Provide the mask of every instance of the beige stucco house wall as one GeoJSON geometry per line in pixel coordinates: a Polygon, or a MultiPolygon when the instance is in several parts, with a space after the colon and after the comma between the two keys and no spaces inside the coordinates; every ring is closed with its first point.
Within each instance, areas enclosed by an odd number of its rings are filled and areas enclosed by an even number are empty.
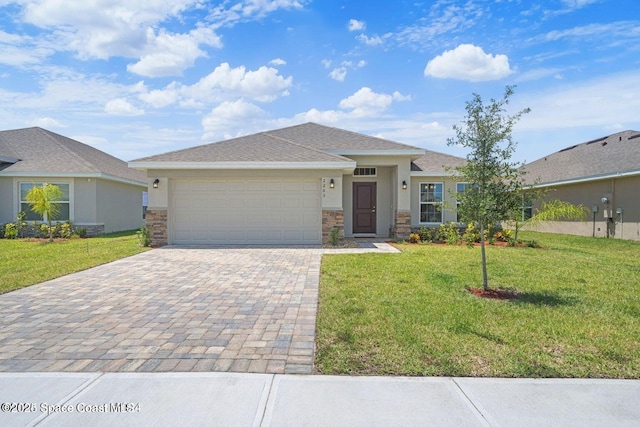
{"type": "MultiPolygon", "coordinates": [[[[535,229],[539,231],[601,237],[619,238],[633,240],[640,240],[640,175],[617,178],[611,178],[547,187],[546,200],[558,199],[577,205],[584,205],[589,212],[587,221],[582,222],[567,221],[543,223],[535,229]],[[605,197],[609,200],[606,204],[601,201],[605,197]],[[598,209],[594,216],[593,209],[598,209]]],[[[541,208],[541,202],[534,204],[534,209],[541,208]]]]}

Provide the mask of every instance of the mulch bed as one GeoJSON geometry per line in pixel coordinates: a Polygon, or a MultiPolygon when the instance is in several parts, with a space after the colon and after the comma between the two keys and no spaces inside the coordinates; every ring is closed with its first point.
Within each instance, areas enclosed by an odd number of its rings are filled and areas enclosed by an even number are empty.
{"type": "Polygon", "coordinates": [[[469,292],[478,297],[491,299],[506,300],[510,300],[519,298],[519,293],[517,291],[504,289],[489,289],[485,290],[482,288],[468,288],[469,292]]]}

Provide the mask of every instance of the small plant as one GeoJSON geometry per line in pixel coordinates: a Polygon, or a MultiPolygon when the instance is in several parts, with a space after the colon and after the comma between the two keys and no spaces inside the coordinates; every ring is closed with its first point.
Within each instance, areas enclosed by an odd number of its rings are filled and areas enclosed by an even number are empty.
{"type": "Polygon", "coordinates": [[[137,231],[137,235],[141,246],[145,247],[149,247],[151,244],[151,237],[149,231],[147,227],[143,227],[137,231]]]}
{"type": "Polygon", "coordinates": [[[417,233],[410,233],[408,239],[410,244],[411,243],[419,243],[421,239],[419,234],[417,233]]]}
{"type": "Polygon", "coordinates": [[[472,223],[469,223],[461,239],[470,247],[474,245],[474,243],[480,242],[480,233],[476,226],[472,223]]]}
{"type": "Polygon", "coordinates": [[[437,234],[437,239],[445,241],[448,245],[454,245],[460,243],[461,238],[456,222],[451,222],[449,223],[444,223],[440,225],[437,234]]]}
{"type": "Polygon", "coordinates": [[[539,246],[536,240],[531,240],[527,242],[527,246],[531,248],[535,248],[539,247],[539,246]]]}
{"type": "Polygon", "coordinates": [[[87,230],[85,227],[75,228],[75,233],[78,237],[83,238],[87,237],[87,230]]]}
{"type": "Polygon", "coordinates": [[[339,232],[340,232],[339,228],[333,228],[330,233],[329,240],[331,245],[333,246],[337,246],[339,242],[339,232]]]}
{"type": "Polygon", "coordinates": [[[418,230],[418,234],[421,242],[432,242],[434,238],[435,234],[433,229],[430,229],[424,226],[423,226],[418,230]]]}
{"type": "Polygon", "coordinates": [[[26,218],[26,214],[23,210],[17,214],[15,223],[18,234],[18,237],[22,238],[24,237],[25,229],[27,228],[28,224],[24,219],[26,218]]]}
{"type": "Polygon", "coordinates": [[[59,233],[60,237],[65,238],[67,239],[72,237],[73,233],[73,229],[72,225],[70,221],[68,221],[60,225],[59,229],[59,233]]]}
{"type": "Polygon", "coordinates": [[[5,238],[10,239],[14,239],[18,237],[18,230],[15,223],[7,223],[5,226],[5,233],[4,231],[5,238]]]}

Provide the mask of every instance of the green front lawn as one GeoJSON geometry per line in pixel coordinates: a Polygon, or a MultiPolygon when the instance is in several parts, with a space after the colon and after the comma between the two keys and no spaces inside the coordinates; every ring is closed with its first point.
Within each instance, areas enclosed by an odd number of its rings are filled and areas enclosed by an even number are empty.
{"type": "Polygon", "coordinates": [[[321,271],[320,298],[317,326],[317,369],[324,374],[531,377],[640,378],[640,243],[635,242],[527,232],[522,238],[533,239],[550,249],[487,247],[490,287],[515,289],[520,292],[520,299],[510,301],[488,300],[471,295],[466,288],[481,286],[480,248],[432,245],[398,245],[403,254],[325,255],[321,271]]]}
{"type": "Polygon", "coordinates": [[[22,239],[14,240],[0,239],[0,293],[3,293],[48,280],[139,253],[149,249],[141,247],[135,231],[106,234],[98,237],[53,242],[31,241],[22,239]]]}

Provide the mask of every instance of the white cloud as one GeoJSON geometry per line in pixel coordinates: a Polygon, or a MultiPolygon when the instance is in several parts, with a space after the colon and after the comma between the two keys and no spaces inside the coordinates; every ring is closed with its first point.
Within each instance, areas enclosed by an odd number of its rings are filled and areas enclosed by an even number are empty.
{"type": "Polygon", "coordinates": [[[57,120],[53,118],[49,117],[40,117],[42,118],[38,118],[33,121],[33,126],[41,127],[46,129],[53,128],[62,128],[66,127],[66,126],[62,124],[57,120]]]}
{"type": "Polygon", "coordinates": [[[364,60],[360,60],[357,65],[360,68],[364,67],[365,65],[366,67],[367,62],[364,60]]]}
{"type": "Polygon", "coordinates": [[[240,127],[244,129],[251,129],[255,127],[255,123],[262,121],[266,117],[266,112],[256,105],[241,99],[232,102],[226,101],[212,109],[210,113],[203,117],[202,124],[205,134],[205,139],[213,139],[233,136],[229,132],[240,127]]]}
{"type": "Polygon", "coordinates": [[[220,39],[211,29],[198,24],[192,31],[185,33],[171,33],[162,27],[163,22],[173,19],[181,19],[182,13],[201,6],[197,0],[153,0],[140,3],[126,0],[90,0],[61,2],[57,0],[24,0],[21,18],[23,22],[35,25],[45,31],[38,38],[47,40],[49,49],[60,51],[75,51],[80,59],[90,59],[95,58],[107,60],[111,57],[139,58],[138,62],[128,65],[128,71],[151,77],[173,75],[180,75],[184,69],[191,67],[196,59],[207,55],[199,46],[218,48],[222,46],[220,39]]]}
{"type": "Polygon", "coordinates": [[[342,82],[344,81],[347,74],[347,69],[344,67],[339,67],[334,69],[329,73],[329,77],[337,81],[342,82]]]}
{"type": "Polygon", "coordinates": [[[136,116],[144,114],[144,110],[135,107],[125,99],[121,98],[117,98],[107,102],[104,108],[105,112],[112,115],[125,116],[136,116]]]}
{"type": "Polygon", "coordinates": [[[433,3],[429,11],[428,15],[418,20],[416,24],[404,28],[391,36],[398,44],[425,47],[425,46],[432,47],[440,46],[445,43],[450,43],[451,38],[456,37],[451,33],[458,33],[466,29],[474,27],[484,16],[484,7],[477,4],[471,1],[466,2],[462,6],[458,2],[438,1],[433,3]]]}
{"type": "Polygon", "coordinates": [[[292,77],[286,78],[278,74],[278,69],[263,66],[254,71],[248,70],[243,66],[233,68],[227,63],[222,63],[209,74],[192,85],[185,85],[174,81],[162,89],[146,92],[139,95],[140,99],[157,108],[164,107],[178,102],[183,106],[200,106],[207,103],[215,103],[232,100],[243,97],[262,102],[271,102],[281,96],[289,95],[288,89],[292,84],[292,77]]]}
{"type": "Polygon", "coordinates": [[[198,28],[187,34],[170,34],[163,31],[156,35],[152,29],[147,29],[147,53],[143,54],[137,63],[127,65],[127,70],[140,75],[152,77],[157,77],[181,75],[184,70],[192,66],[197,58],[207,55],[198,46],[204,44],[221,49],[222,45],[219,37],[209,28],[198,28]]]}
{"type": "Polygon", "coordinates": [[[238,0],[235,2],[220,2],[221,4],[213,9],[209,15],[208,19],[217,23],[217,25],[231,25],[237,22],[244,22],[253,19],[262,19],[268,14],[279,9],[301,9],[311,0],[238,0]]]}
{"type": "Polygon", "coordinates": [[[494,55],[485,53],[482,48],[471,44],[462,44],[452,50],[448,50],[429,61],[424,71],[424,75],[439,78],[448,78],[471,81],[482,81],[497,80],[507,76],[512,73],[507,56],[502,54],[494,55]]]}
{"type": "Polygon", "coordinates": [[[351,31],[360,31],[364,30],[366,26],[365,22],[356,20],[357,19],[350,19],[348,25],[348,30],[351,31]]]}
{"type": "Polygon", "coordinates": [[[383,42],[382,38],[376,35],[372,37],[368,37],[368,36],[364,34],[360,34],[355,38],[365,44],[370,46],[374,46],[381,45],[383,42]]]}
{"type": "Polygon", "coordinates": [[[324,67],[325,68],[327,69],[331,67],[332,61],[329,59],[323,59],[321,62],[324,67]]]}
{"type": "Polygon", "coordinates": [[[368,116],[380,113],[388,109],[394,101],[407,101],[411,99],[410,96],[404,96],[396,91],[392,95],[381,93],[376,93],[367,87],[363,87],[352,95],[340,101],[339,106],[341,109],[352,110],[352,114],[359,116],[368,116]]]}
{"type": "Polygon", "coordinates": [[[278,58],[271,60],[269,63],[276,66],[286,65],[287,63],[286,61],[280,58],[278,58]]]}

